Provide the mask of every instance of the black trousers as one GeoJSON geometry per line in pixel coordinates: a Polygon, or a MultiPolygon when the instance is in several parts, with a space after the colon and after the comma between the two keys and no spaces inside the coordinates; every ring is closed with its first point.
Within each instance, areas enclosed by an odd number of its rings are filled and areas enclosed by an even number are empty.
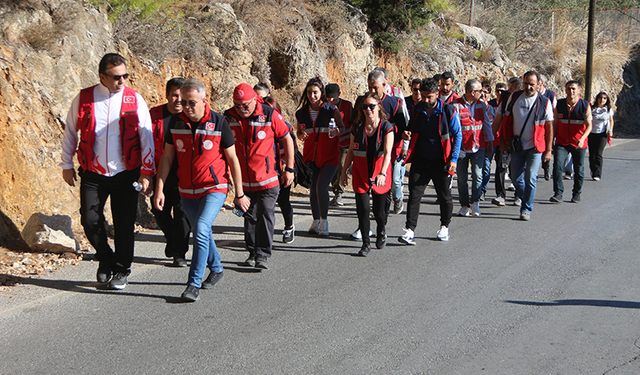
{"type": "Polygon", "coordinates": [[[184,259],[188,250],[191,227],[187,216],[182,209],[182,203],[178,188],[177,183],[166,183],[163,190],[165,197],[165,204],[162,211],[157,210],[154,206],[151,210],[155,218],[167,241],[167,247],[166,256],[170,257],[172,256],[184,259]]]}
{"type": "Polygon", "coordinates": [[[132,186],[133,182],[138,180],[140,173],[140,169],[129,171],[124,171],[112,177],[106,177],[93,172],[80,172],[81,182],[80,186],[81,202],[80,214],[85,233],[92,246],[96,249],[96,257],[99,262],[110,264],[112,272],[127,272],[130,268],[133,259],[134,249],[134,225],[136,221],[138,193],[132,186]],[[115,238],[115,253],[108,244],[105,224],[104,207],[109,196],[111,200],[111,208],[115,238]]]}
{"type": "MultiPolygon", "coordinates": [[[[363,244],[370,245],[370,238],[368,234],[370,230],[370,194],[368,193],[355,193],[356,206],[360,230],[363,235],[362,238],[363,244]]],[[[378,194],[371,192],[371,196],[373,203],[373,212],[377,225],[377,236],[381,236],[385,231],[385,227],[389,213],[390,201],[388,193],[378,194]]]]}
{"type": "Polygon", "coordinates": [[[290,196],[291,184],[287,187],[280,186],[280,190],[277,201],[278,205],[280,208],[285,224],[285,229],[290,229],[293,225],[293,209],[290,200],[290,196]]]}
{"type": "Polygon", "coordinates": [[[250,192],[245,190],[245,194],[251,199],[251,204],[244,216],[245,242],[246,249],[250,254],[270,257],[272,252],[272,245],[274,232],[275,218],[275,206],[279,193],[280,186],[277,186],[272,188],[264,190],[250,192]]]}
{"type": "Polygon", "coordinates": [[[496,163],[495,174],[495,184],[496,196],[499,197],[505,198],[506,196],[505,176],[508,168],[503,168],[502,163],[502,159],[503,155],[500,151],[499,147],[495,147],[494,158],[496,163]]]}
{"type": "Polygon", "coordinates": [[[606,132],[595,134],[591,132],[588,136],[589,162],[591,174],[591,177],[602,177],[603,156],[603,152],[607,143],[608,139],[608,133],[606,132]]]}
{"type": "Polygon", "coordinates": [[[440,215],[441,225],[448,227],[451,221],[453,210],[453,202],[451,190],[453,176],[446,171],[446,166],[444,162],[435,162],[417,159],[414,158],[411,167],[409,177],[409,195],[406,218],[406,228],[413,230],[416,228],[420,210],[420,202],[429,181],[433,181],[437,196],[440,203],[440,215]]]}

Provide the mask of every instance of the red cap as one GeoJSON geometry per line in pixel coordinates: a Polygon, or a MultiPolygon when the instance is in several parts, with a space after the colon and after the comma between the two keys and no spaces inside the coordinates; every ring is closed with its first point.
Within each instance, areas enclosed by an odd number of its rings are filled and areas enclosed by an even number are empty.
{"type": "Polygon", "coordinates": [[[248,101],[252,99],[257,95],[251,86],[246,83],[241,83],[241,84],[237,86],[234,90],[233,95],[233,100],[248,101]]]}

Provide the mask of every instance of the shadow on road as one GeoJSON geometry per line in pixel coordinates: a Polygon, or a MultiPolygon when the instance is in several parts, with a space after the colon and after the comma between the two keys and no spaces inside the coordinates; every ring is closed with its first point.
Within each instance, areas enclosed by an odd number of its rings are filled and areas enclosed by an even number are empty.
{"type": "Polygon", "coordinates": [[[633,309],[640,309],[640,302],[607,300],[585,299],[567,299],[563,300],[556,300],[552,302],[521,301],[508,300],[502,301],[504,302],[513,304],[533,306],[583,306],[606,307],[633,309]]]}

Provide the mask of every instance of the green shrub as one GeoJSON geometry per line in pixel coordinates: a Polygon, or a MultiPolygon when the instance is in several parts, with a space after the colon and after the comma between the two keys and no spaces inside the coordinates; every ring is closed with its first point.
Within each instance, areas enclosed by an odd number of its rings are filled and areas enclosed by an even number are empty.
{"type": "Polygon", "coordinates": [[[375,45],[381,48],[393,53],[397,53],[402,45],[394,34],[387,32],[378,32],[373,35],[375,45]]]}

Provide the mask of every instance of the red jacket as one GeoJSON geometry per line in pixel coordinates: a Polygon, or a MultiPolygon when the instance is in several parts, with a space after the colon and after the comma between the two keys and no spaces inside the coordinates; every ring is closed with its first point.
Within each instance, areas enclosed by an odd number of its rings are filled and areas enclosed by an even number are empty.
{"type": "Polygon", "coordinates": [[[462,149],[466,151],[471,151],[477,144],[479,149],[486,148],[488,144],[485,140],[485,135],[483,131],[483,127],[486,105],[483,100],[478,100],[475,106],[475,112],[473,118],[472,118],[465,101],[462,97],[455,100],[451,103],[458,111],[460,118],[461,127],[463,139],[462,142],[462,149]]]}
{"type": "Polygon", "coordinates": [[[234,107],[224,112],[234,135],[236,151],[241,167],[243,188],[247,191],[260,191],[279,186],[278,172],[276,164],[275,145],[276,141],[288,135],[289,129],[281,115],[271,107],[265,104],[257,103],[256,108],[252,116],[246,119],[239,116],[234,107]]]}
{"type": "Polygon", "coordinates": [[[198,199],[207,194],[215,192],[227,193],[229,178],[228,166],[221,143],[223,126],[226,119],[221,115],[211,110],[206,103],[205,115],[199,123],[194,134],[189,120],[184,113],[172,115],[170,130],[178,162],[179,191],[181,196],[190,199],[198,199]]]}
{"type": "Polygon", "coordinates": [[[391,159],[386,171],[382,171],[382,165],[384,158],[384,137],[390,132],[394,132],[394,126],[387,121],[381,121],[376,132],[376,141],[373,171],[373,175],[369,176],[367,155],[368,145],[368,138],[365,131],[364,126],[359,126],[355,131],[353,145],[352,144],[354,157],[352,168],[352,186],[355,193],[367,193],[371,186],[371,179],[382,172],[386,174],[385,186],[373,186],[373,192],[376,194],[382,194],[387,193],[391,188],[392,178],[391,159]]]}
{"type": "Polygon", "coordinates": [[[345,129],[344,134],[339,137],[339,146],[341,147],[348,148],[350,144],[350,131],[352,124],[352,120],[353,106],[351,102],[340,98],[340,104],[338,108],[341,114],[342,119],[345,129]]]}
{"type": "Polygon", "coordinates": [[[300,131],[308,134],[308,138],[305,140],[303,148],[303,163],[315,162],[316,166],[320,168],[326,165],[335,166],[339,165],[339,137],[329,138],[329,124],[330,120],[333,116],[336,107],[328,103],[324,103],[319,111],[316,121],[312,121],[308,106],[299,109],[296,113],[296,118],[298,122],[300,131]]]}
{"type": "Polygon", "coordinates": [[[162,156],[164,149],[165,134],[164,133],[164,109],[166,105],[161,105],[150,109],[150,115],[152,123],[153,138],[155,151],[155,160],[156,166],[160,166],[160,159],[162,156]]]}

